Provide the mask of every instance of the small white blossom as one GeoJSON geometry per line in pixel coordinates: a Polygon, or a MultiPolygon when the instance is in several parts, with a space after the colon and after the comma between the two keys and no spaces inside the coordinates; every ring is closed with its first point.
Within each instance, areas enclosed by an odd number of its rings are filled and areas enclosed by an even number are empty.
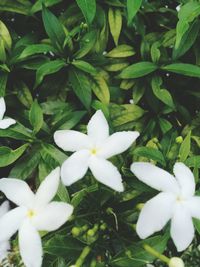
{"type": "Polygon", "coordinates": [[[16,121],[14,119],[10,118],[3,118],[6,111],[6,107],[4,98],[2,96],[0,99],[0,129],[5,129],[12,125],[16,123],[16,121]]]}
{"type": "Polygon", "coordinates": [[[200,197],[194,196],[195,192],[195,182],[193,174],[185,164],[179,162],[174,165],[174,170],[175,177],[169,173],[149,163],[134,163],[131,165],[131,169],[138,179],[155,189],[162,192],[147,202],[142,209],[137,223],[136,230],[139,236],[143,239],[162,229],[171,218],[171,228],[170,233],[178,251],[182,251],[188,247],[194,238],[194,228],[192,218],[200,219],[200,197]]]}
{"type": "Polygon", "coordinates": [[[115,133],[109,136],[109,127],[105,117],[101,110],[98,110],[93,116],[89,122],[87,128],[87,135],[74,130],[60,130],[55,132],[54,137],[56,144],[64,150],[74,152],[63,164],[61,170],[61,177],[64,184],[68,186],[82,178],[86,173],[89,167],[94,177],[99,181],[115,190],[120,192],[124,190],[121,175],[116,167],[109,161],[106,159],[123,152],[129,148],[139,135],[139,133],[135,131],[124,131],[115,133]]]}
{"type": "Polygon", "coordinates": [[[30,189],[26,182],[18,179],[10,178],[4,178],[0,179],[0,190],[5,194],[7,198],[18,206],[4,215],[0,220],[0,227],[1,231],[0,238],[0,242],[7,240],[18,230],[19,248],[22,259],[26,267],[41,267],[42,263],[42,245],[41,238],[38,231],[53,231],[57,229],[65,223],[71,215],[73,211],[73,206],[63,202],[51,201],[57,192],[60,180],[60,168],[57,168],[51,172],[40,185],[35,195],[30,189]]]}
{"type": "MultiPolygon", "coordinates": [[[[6,239],[0,242],[0,262],[7,257],[8,252],[10,248],[10,244],[8,239],[6,239]]],[[[9,210],[9,202],[7,201],[5,201],[1,204],[0,209],[0,221],[2,217],[2,216],[6,214],[9,210]]]]}
{"type": "Polygon", "coordinates": [[[179,12],[181,8],[181,5],[178,5],[176,8],[177,12],[179,12]]]}
{"type": "Polygon", "coordinates": [[[168,266],[171,267],[184,267],[185,266],[183,260],[181,258],[177,257],[174,257],[170,259],[168,266]]]}

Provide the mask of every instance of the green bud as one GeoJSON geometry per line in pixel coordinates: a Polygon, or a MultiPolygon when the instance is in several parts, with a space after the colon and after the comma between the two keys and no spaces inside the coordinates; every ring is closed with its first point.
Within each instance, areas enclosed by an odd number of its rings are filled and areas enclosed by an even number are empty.
{"type": "Polygon", "coordinates": [[[183,141],[183,137],[182,136],[178,136],[176,139],[176,142],[177,144],[181,144],[183,141]]]}
{"type": "Polygon", "coordinates": [[[100,225],[100,230],[105,231],[107,229],[107,225],[108,224],[104,223],[100,225]]]}
{"type": "Polygon", "coordinates": [[[71,231],[72,235],[75,237],[80,235],[81,233],[81,229],[77,227],[73,227],[71,231]]]}
{"type": "Polygon", "coordinates": [[[140,203],[136,205],[136,207],[138,210],[142,210],[143,206],[144,208],[144,203],[140,203]]]}
{"type": "Polygon", "coordinates": [[[93,237],[95,234],[97,232],[92,229],[90,229],[87,231],[87,235],[91,237],[93,237]]]}
{"type": "Polygon", "coordinates": [[[89,227],[86,223],[85,225],[84,225],[81,227],[82,231],[87,231],[89,227]]]}
{"type": "Polygon", "coordinates": [[[168,265],[170,267],[184,267],[185,266],[183,260],[181,258],[177,257],[174,257],[170,259],[168,265]]]}

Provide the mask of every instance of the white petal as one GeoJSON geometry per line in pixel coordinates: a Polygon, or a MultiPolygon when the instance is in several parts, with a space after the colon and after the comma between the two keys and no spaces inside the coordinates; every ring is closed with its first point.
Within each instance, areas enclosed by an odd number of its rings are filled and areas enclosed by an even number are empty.
{"type": "Polygon", "coordinates": [[[30,207],[32,204],[34,200],[34,195],[32,191],[30,189],[27,183],[21,180],[12,178],[4,178],[0,179],[0,191],[2,191],[10,201],[14,202],[16,205],[21,206],[25,206],[30,207]]]}
{"type": "Polygon", "coordinates": [[[42,245],[40,236],[36,229],[32,226],[29,220],[25,220],[25,221],[22,225],[19,230],[19,248],[22,259],[26,267],[41,267],[42,265],[42,253],[43,255],[42,249],[42,245]]]}
{"type": "Polygon", "coordinates": [[[100,110],[98,110],[92,117],[89,122],[87,127],[87,131],[88,135],[93,141],[96,145],[102,144],[104,140],[108,138],[109,134],[109,126],[105,117],[102,111],[100,110]]]}
{"type": "Polygon", "coordinates": [[[81,179],[86,173],[88,168],[88,163],[90,155],[88,150],[82,150],[77,152],[76,152],[69,157],[63,164],[61,168],[61,178],[64,184],[68,186],[81,179]]]}
{"type": "Polygon", "coordinates": [[[74,152],[82,149],[86,149],[90,147],[91,145],[91,143],[89,138],[87,135],[77,131],[71,130],[59,130],[54,133],[54,140],[57,145],[65,151],[69,151],[74,152]]]}
{"type": "Polygon", "coordinates": [[[8,253],[8,252],[10,249],[10,245],[9,241],[2,241],[4,242],[0,242],[0,264],[1,262],[1,261],[7,257],[8,253]]]}
{"type": "Polygon", "coordinates": [[[16,123],[16,121],[15,120],[10,118],[8,118],[0,120],[0,129],[6,129],[12,125],[16,123]]]}
{"type": "Polygon", "coordinates": [[[45,206],[53,199],[57,192],[60,180],[60,168],[58,167],[52,171],[42,182],[39,187],[35,196],[35,202],[34,204],[35,208],[42,208],[45,206]]]}
{"type": "Polygon", "coordinates": [[[26,215],[26,209],[25,209],[22,207],[18,207],[14,209],[5,214],[0,220],[0,227],[1,231],[0,238],[0,242],[7,240],[9,240],[12,235],[18,230],[24,219],[26,215]]]}
{"type": "Polygon", "coordinates": [[[122,132],[118,132],[113,134],[109,137],[107,138],[105,142],[101,148],[99,155],[100,155],[105,158],[109,158],[113,156],[121,153],[128,149],[136,139],[139,135],[139,132],[129,131],[126,131],[122,132]]]}
{"type": "Polygon", "coordinates": [[[0,120],[2,120],[5,113],[6,109],[5,101],[3,97],[1,97],[0,100],[0,120]]]}
{"type": "Polygon", "coordinates": [[[194,176],[190,169],[184,164],[180,162],[174,165],[174,171],[173,169],[176,178],[180,186],[182,195],[186,197],[191,196],[193,196],[195,192],[195,181],[194,176]]]}
{"type": "Polygon", "coordinates": [[[140,238],[144,239],[156,232],[161,230],[167,223],[171,218],[173,210],[173,206],[175,202],[175,197],[173,194],[169,193],[159,193],[159,194],[147,202],[146,203],[142,209],[141,213],[140,213],[136,228],[136,230],[140,238]]]}
{"type": "Polygon", "coordinates": [[[174,209],[174,214],[172,218],[171,225],[171,231],[170,229],[171,236],[175,244],[178,251],[182,251],[186,249],[189,246],[193,239],[194,235],[194,228],[191,215],[187,208],[183,205],[181,204],[177,204],[175,210],[174,209]]]}
{"type": "Polygon", "coordinates": [[[195,218],[200,219],[200,198],[199,196],[195,196],[191,198],[188,201],[187,200],[185,204],[186,206],[189,210],[192,217],[195,218]]]}
{"type": "Polygon", "coordinates": [[[10,208],[9,203],[8,201],[5,201],[1,204],[0,209],[0,218],[8,212],[10,208]]]}
{"type": "Polygon", "coordinates": [[[90,168],[93,175],[98,181],[107,186],[119,192],[120,192],[124,191],[124,187],[122,181],[121,175],[116,167],[110,162],[102,158],[99,158],[94,156],[90,158],[89,167],[90,168]]]}
{"type": "Polygon", "coordinates": [[[138,162],[137,163],[133,163],[131,166],[131,170],[135,175],[137,178],[151,187],[156,189],[160,191],[169,192],[179,193],[179,189],[178,184],[175,178],[170,174],[164,170],[150,163],[146,163],[138,162]]]}
{"type": "Polygon", "coordinates": [[[33,218],[33,223],[37,230],[42,231],[53,231],[57,229],[63,225],[69,218],[72,214],[73,210],[73,206],[69,204],[62,202],[52,202],[46,206],[46,208],[33,218]]]}

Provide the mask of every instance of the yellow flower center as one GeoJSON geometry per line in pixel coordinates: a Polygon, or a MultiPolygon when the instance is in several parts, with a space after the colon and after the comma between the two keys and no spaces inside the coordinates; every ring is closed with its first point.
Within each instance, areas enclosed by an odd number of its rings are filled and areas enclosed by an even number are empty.
{"type": "Polygon", "coordinates": [[[36,214],[34,210],[30,209],[29,211],[28,209],[27,216],[27,217],[31,218],[35,216],[36,214]]]}
{"type": "Polygon", "coordinates": [[[96,155],[97,154],[97,150],[98,149],[94,148],[90,150],[90,152],[92,155],[96,155]]]}
{"type": "Polygon", "coordinates": [[[180,202],[184,202],[185,199],[181,196],[178,196],[176,199],[176,201],[180,203],[180,202]]]}

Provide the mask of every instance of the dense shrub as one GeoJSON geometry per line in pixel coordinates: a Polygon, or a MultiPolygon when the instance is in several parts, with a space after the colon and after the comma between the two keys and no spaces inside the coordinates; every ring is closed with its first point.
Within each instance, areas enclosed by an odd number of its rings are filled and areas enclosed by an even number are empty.
{"type": "MultiPolygon", "coordinates": [[[[125,188],[124,193],[119,193],[97,182],[89,170],[83,179],[68,187],[60,184],[56,200],[71,203],[75,208],[72,218],[58,231],[42,234],[44,255],[43,266],[61,267],[73,265],[87,267],[137,267],[152,263],[156,266],[165,266],[154,252],[164,253],[167,257],[178,256],[183,258],[187,266],[199,266],[199,240],[200,222],[195,218],[196,235],[192,245],[184,252],[178,253],[170,237],[168,224],[162,232],[142,241],[136,233],[135,227],[142,204],[155,195],[155,191],[138,180],[130,170],[131,162],[150,162],[172,173],[174,162],[181,161],[193,170],[198,190],[200,161],[199,151],[200,147],[200,114],[199,110],[200,98],[200,71],[199,24],[200,5],[199,1],[181,0],[162,0],[158,1],[138,0],[14,0],[0,0],[0,96],[4,98],[7,106],[6,115],[18,122],[6,129],[0,129],[0,176],[25,180],[34,191],[51,170],[61,165],[71,153],[64,152],[55,144],[53,136],[58,129],[75,130],[85,133],[88,122],[96,110],[101,109],[109,123],[111,132],[134,130],[140,132],[140,136],[128,151],[111,159],[122,175],[125,188]],[[153,255],[149,248],[154,249],[153,255]]],[[[22,262],[18,250],[17,237],[13,236],[10,257],[4,261],[3,266],[21,266],[22,262]]],[[[2,201],[6,198],[1,194],[2,201]]]]}

